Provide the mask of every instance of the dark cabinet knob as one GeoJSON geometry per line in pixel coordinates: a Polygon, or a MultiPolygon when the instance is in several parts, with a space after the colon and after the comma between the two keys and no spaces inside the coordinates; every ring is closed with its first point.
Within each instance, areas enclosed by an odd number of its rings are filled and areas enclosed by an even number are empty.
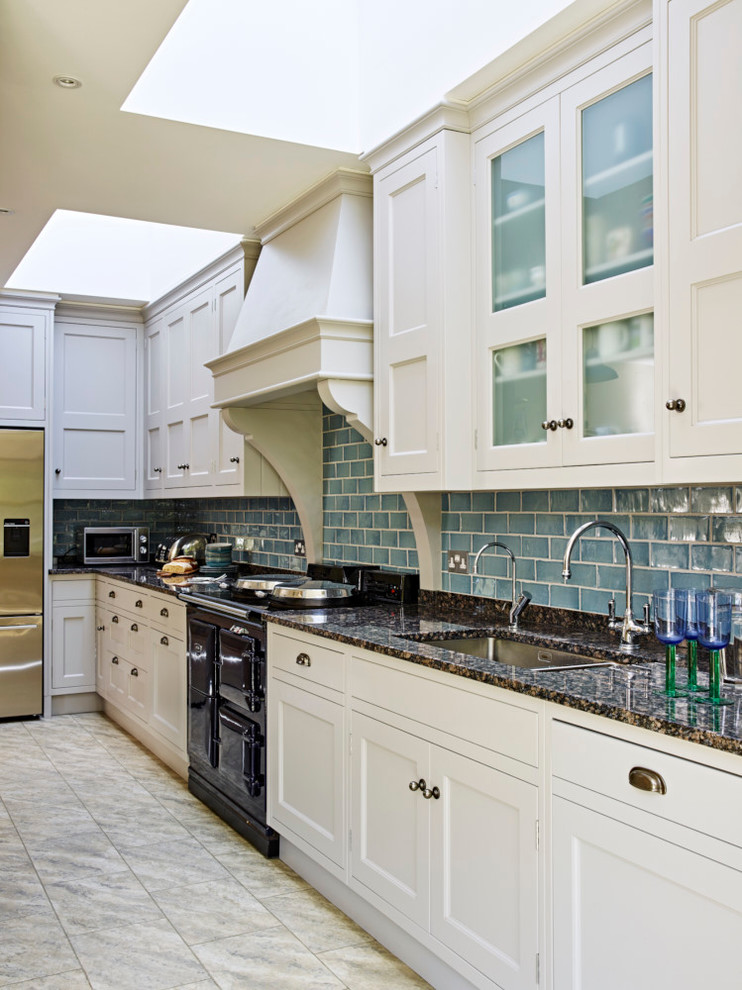
{"type": "Polygon", "coordinates": [[[61,475],[61,469],[57,468],[54,473],[58,476],[61,475]]]}
{"type": "Polygon", "coordinates": [[[101,625],[96,627],[97,631],[103,631],[105,630],[105,626],[101,625]]]}
{"type": "Polygon", "coordinates": [[[386,436],[381,438],[375,438],[374,442],[376,446],[381,446],[386,447],[388,443],[386,436]]]}
{"type": "Polygon", "coordinates": [[[686,403],[684,399],[680,398],[675,400],[670,400],[665,403],[667,409],[671,411],[676,411],[680,413],[684,411],[686,407],[686,403]]]}
{"type": "Polygon", "coordinates": [[[557,421],[553,420],[546,420],[541,423],[541,427],[546,431],[550,430],[552,431],[556,431],[558,427],[557,421]]]}
{"type": "Polygon", "coordinates": [[[188,463],[184,463],[182,464],[178,464],[177,467],[180,470],[185,470],[189,469],[190,465],[188,463]]]}
{"type": "Polygon", "coordinates": [[[162,471],[162,467],[154,467],[153,470],[154,473],[161,473],[162,471]]]}
{"type": "Polygon", "coordinates": [[[230,462],[231,463],[239,463],[240,459],[238,456],[233,456],[229,458],[230,462]]]}
{"type": "Polygon", "coordinates": [[[561,419],[557,422],[557,426],[560,428],[572,429],[574,425],[574,422],[572,418],[567,418],[565,419],[561,419]]]}

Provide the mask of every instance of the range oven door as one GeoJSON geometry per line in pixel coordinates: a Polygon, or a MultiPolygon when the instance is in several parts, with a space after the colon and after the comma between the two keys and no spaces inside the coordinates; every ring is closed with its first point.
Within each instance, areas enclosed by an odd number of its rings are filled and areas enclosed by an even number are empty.
{"type": "Polygon", "coordinates": [[[220,787],[233,801],[262,821],[265,807],[265,735],[260,723],[251,719],[244,713],[238,711],[222,701],[219,707],[219,757],[220,787]]]}
{"type": "Polygon", "coordinates": [[[222,628],[219,633],[219,692],[221,697],[237,708],[244,709],[253,714],[265,713],[265,661],[264,634],[262,627],[240,626],[233,626],[229,629],[222,628]]]}
{"type": "Polygon", "coordinates": [[[189,762],[196,768],[216,767],[218,762],[217,687],[217,627],[191,617],[188,630],[188,662],[189,668],[188,691],[188,744],[189,762]]]}

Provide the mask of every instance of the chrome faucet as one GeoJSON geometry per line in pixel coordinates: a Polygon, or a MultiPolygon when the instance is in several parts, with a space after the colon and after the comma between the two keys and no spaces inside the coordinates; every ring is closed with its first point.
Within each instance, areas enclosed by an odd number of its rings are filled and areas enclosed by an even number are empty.
{"type": "Polygon", "coordinates": [[[517,596],[516,568],[516,560],[515,556],[508,546],[498,541],[494,541],[484,544],[478,551],[474,559],[472,577],[478,576],[478,563],[483,552],[492,547],[498,547],[506,551],[510,558],[511,562],[512,586],[512,598],[509,613],[509,631],[518,631],[518,618],[524,612],[532,598],[530,593],[524,592],[517,596]]]}
{"type": "Polygon", "coordinates": [[[628,653],[635,652],[637,647],[635,641],[636,637],[650,632],[650,606],[645,604],[643,622],[635,620],[633,612],[633,579],[631,551],[627,539],[621,530],[611,522],[603,520],[596,520],[581,525],[570,537],[564,553],[562,576],[566,582],[571,576],[570,561],[575,543],[585,532],[593,528],[601,528],[609,530],[617,539],[625,554],[626,584],[626,608],[622,619],[615,619],[615,599],[611,599],[608,606],[609,628],[621,631],[620,651],[628,653]]]}

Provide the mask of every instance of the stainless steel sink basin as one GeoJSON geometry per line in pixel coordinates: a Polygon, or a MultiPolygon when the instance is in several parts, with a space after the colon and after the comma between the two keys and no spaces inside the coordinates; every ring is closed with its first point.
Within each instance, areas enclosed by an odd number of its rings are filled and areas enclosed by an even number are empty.
{"type": "Polygon", "coordinates": [[[422,642],[426,644],[473,656],[533,670],[560,670],[577,669],[601,665],[608,666],[612,665],[612,661],[592,658],[531,644],[490,637],[443,639],[427,639],[422,642]]]}

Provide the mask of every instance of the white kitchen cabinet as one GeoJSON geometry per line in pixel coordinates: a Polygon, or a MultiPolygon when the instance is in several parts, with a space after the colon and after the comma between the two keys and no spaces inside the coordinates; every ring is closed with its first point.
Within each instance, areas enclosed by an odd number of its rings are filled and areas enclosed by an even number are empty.
{"type": "Polygon", "coordinates": [[[445,127],[420,147],[385,166],[374,176],[375,274],[375,487],[380,491],[433,490],[448,486],[463,487],[469,480],[471,465],[467,452],[470,426],[470,322],[468,209],[469,143],[466,135],[445,127]]]}
{"type": "Polygon", "coordinates": [[[117,496],[131,497],[136,494],[140,453],[140,435],[138,427],[138,341],[140,328],[137,322],[118,320],[102,309],[98,315],[82,316],[78,308],[60,304],[55,320],[53,439],[52,458],[55,494],[66,497],[117,496]]]}
{"type": "Polygon", "coordinates": [[[710,3],[705,0],[676,0],[662,5],[659,32],[668,75],[661,97],[667,164],[669,208],[661,245],[667,251],[668,327],[665,356],[669,368],[663,379],[662,411],[669,434],[665,470],[675,480],[722,480],[738,476],[742,465],[742,397],[739,386],[739,369],[742,365],[742,338],[737,328],[742,296],[742,187],[739,180],[739,163],[742,158],[742,131],[733,123],[742,95],[739,48],[742,37],[742,1],[710,3]]]}
{"type": "Polygon", "coordinates": [[[541,474],[540,481],[559,479],[561,466],[653,462],[655,430],[653,300],[653,151],[651,47],[643,33],[637,36],[634,49],[606,63],[605,58],[562,80],[557,93],[523,113],[510,112],[497,127],[489,124],[473,134],[476,175],[475,212],[477,405],[476,410],[477,486],[499,487],[513,470],[554,468],[541,474]]]}
{"type": "Polygon", "coordinates": [[[431,934],[503,988],[535,987],[538,946],[538,857],[537,853],[538,787],[442,747],[429,744],[418,736],[354,711],[352,718],[353,751],[351,820],[353,839],[351,876],[431,934]]]}
{"type": "Polygon", "coordinates": [[[36,298],[5,292],[0,294],[0,423],[16,426],[25,424],[37,426],[45,421],[47,408],[47,366],[50,349],[53,305],[58,297],[36,298]]]}
{"type": "Polygon", "coordinates": [[[98,578],[96,590],[97,661],[95,681],[98,692],[105,700],[105,711],[183,776],[187,768],[187,671],[185,606],[171,596],[113,579],[98,578]]]}
{"type": "Polygon", "coordinates": [[[53,694],[92,692],[96,690],[96,653],[95,606],[93,602],[93,591],[94,581],[88,578],[58,580],[52,581],[52,638],[51,688],[53,694]]]}
{"type": "Polygon", "coordinates": [[[346,756],[346,731],[343,689],[345,657],[343,651],[315,639],[269,631],[270,682],[268,689],[268,749],[271,755],[268,765],[269,824],[308,850],[335,875],[343,876],[347,861],[346,756]]]}
{"type": "Polygon", "coordinates": [[[651,990],[662,985],[678,990],[728,986],[739,966],[734,946],[742,926],[742,854],[738,825],[742,804],[742,778],[683,759],[558,721],[553,731],[553,871],[554,987],[590,990],[651,990]],[[648,792],[631,785],[630,780],[646,782],[648,773],[666,792],[648,792]]]}
{"type": "Polygon", "coordinates": [[[245,437],[227,428],[221,411],[210,408],[213,400],[213,379],[204,363],[223,353],[229,343],[255,260],[240,247],[215,261],[212,265],[146,308],[144,376],[144,426],[145,448],[144,489],[153,496],[201,497],[211,495],[283,495],[287,492],[274,472],[256,451],[246,450],[245,437]]]}
{"type": "Polygon", "coordinates": [[[149,630],[152,670],[150,727],[180,751],[186,750],[187,709],[185,668],[186,664],[186,649],[184,641],[153,628],[149,630]]]}

